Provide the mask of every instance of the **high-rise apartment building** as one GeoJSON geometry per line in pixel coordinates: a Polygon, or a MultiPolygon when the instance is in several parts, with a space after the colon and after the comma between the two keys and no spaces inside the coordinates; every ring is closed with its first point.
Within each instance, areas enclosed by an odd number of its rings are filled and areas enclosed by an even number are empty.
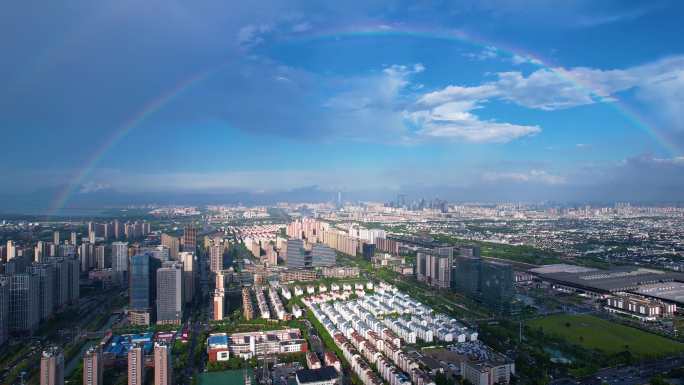
{"type": "Polygon", "coordinates": [[[210,247],[209,252],[210,271],[215,273],[223,269],[223,257],[224,249],[223,245],[217,244],[210,247]]]}
{"type": "Polygon", "coordinates": [[[124,272],[128,271],[128,242],[113,242],[111,246],[112,250],[111,256],[112,264],[112,269],[115,271],[124,272]]]}
{"type": "Polygon", "coordinates": [[[53,305],[57,311],[69,303],[69,288],[70,284],[69,277],[69,267],[65,259],[66,258],[57,258],[51,259],[47,262],[53,266],[55,272],[54,277],[54,289],[51,294],[53,298],[53,305]]]}
{"type": "Polygon", "coordinates": [[[183,284],[183,272],[181,264],[175,264],[159,268],[156,273],[157,279],[156,301],[157,315],[157,324],[180,324],[182,320],[182,314],[184,299],[182,290],[183,284]]]}
{"type": "Polygon", "coordinates": [[[57,347],[53,346],[43,351],[41,355],[40,370],[40,385],[64,385],[64,357],[62,351],[57,347]]]}
{"type": "Polygon", "coordinates": [[[220,271],[215,274],[215,287],[213,296],[212,319],[218,321],[223,320],[225,309],[225,290],[224,288],[225,278],[222,272],[220,271]]]}
{"type": "Polygon", "coordinates": [[[95,258],[96,268],[99,269],[105,269],[107,266],[105,258],[105,246],[103,245],[96,245],[94,249],[95,253],[95,258]]]}
{"type": "Polygon", "coordinates": [[[451,287],[452,262],[453,258],[453,248],[437,248],[435,249],[427,249],[419,250],[416,259],[417,265],[416,276],[419,281],[425,282],[430,285],[442,289],[446,289],[451,287]]]}
{"type": "Polygon", "coordinates": [[[129,349],[127,358],[128,364],[127,370],[128,378],[128,385],[144,385],[144,377],[145,373],[144,362],[144,353],[142,347],[138,346],[135,346],[129,349]]]}
{"type": "Polygon", "coordinates": [[[171,347],[165,344],[156,343],[154,347],[154,364],[155,368],[154,383],[156,385],[172,385],[173,381],[173,371],[171,353],[171,347]]]}
{"type": "Polygon", "coordinates": [[[79,250],[79,255],[81,266],[81,272],[87,272],[91,270],[95,265],[95,247],[94,243],[88,243],[84,243],[80,245],[79,250]]]}
{"type": "Polygon", "coordinates": [[[180,243],[178,238],[167,234],[161,234],[161,245],[169,249],[169,255],[170,259],[174,260],[178,260],[179,253],[180,249],[180,243]]]}
{"type": "Polygon", "coordinates": [[[53,314],[55,309],[54,298],[54,292],[56,288],[56,273],[55,268],[52,264],[47,263],[43,264],[35,264],[29,267],[29,272],[34,274],[39,277],[39,288],[40,292],[39,296],[40,318],[41,321],[47,321],[53,314]]]}
{"type": "Polygon", "coordinates": [[[335,230],[326,230],[328,231],[323,231],[319,239],[322,243],[338,251],[352,256],[356,256],[361,242],[359,238],[352,237],[348,235],[335,230]]]}
{"type": "Polygon", "coordinates": [[[34,249],[34,254],[33,261],[37,263],[38,263],[42,262],[44,258],[47,258],[46,251],[46,246],[44,242],[42,241],[38,241],[34,249]]]}
{"type": "Polygon", "coordinates": [[[103,374],[104,372],[102,350],[100,346],[96,346],[91,347],[85,352],[83,360],[83,385],[103,385],[103,374]]]}
{"type": "Polygon", "coordinates": [[[13,242],[12,240],[8,240],[6,246],[6,261],[9,261],[16,257],[16,247],[13,242]]]}
{"type": "Polygon", "coordinates": [[[80,297],[80,265],[78,260],[74,258],[65,258],[64,260],[67,266],[68,270],[68,296],[70,304],[77,303],[80,297]]]}
{"type": "Polygon", "coordinates": [[[183,251],[195,252],[197,244],[197,228],[190,226],[184,227],[183,242],[183,251]]]}
{"type": "Polygon", "coordinates": [[[113,234],[112,234],[114,239],[120,239],[122,235],[121,226],[120,222],[116,219],[115,219],[112,224],[112,230],[113,234]]]}

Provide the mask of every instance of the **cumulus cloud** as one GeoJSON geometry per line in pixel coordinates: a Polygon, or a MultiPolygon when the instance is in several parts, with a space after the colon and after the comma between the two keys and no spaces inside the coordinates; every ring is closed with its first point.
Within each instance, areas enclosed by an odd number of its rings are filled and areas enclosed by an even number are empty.
{"type": "Polygon", "coordinates": [[[497,129],[501,132],[500,142],[540,132],[539,126],[500,125],[490,121],[487,130],[479,119],[476,125],[471,124],[477,117],[471,112],[492,100],[503,100],[526,108],[550,111],[604,102],[613,102],[620,92],[633,90],[649,115],[654,117],[658,127],[664,130],[670,141],[684,144],[684,109],[681,102],[684,98],[684,56],[673,56],[650,63],[624,69],[605,70],[585,67],[565,68],[560,67],[539,69],[526,75],[518,71],[501,72],[496,74],[496,79],[479,85],[469,86],[450,85],[438,90],[427,93],[418,98],[418,104],[428,108],[413,114],[414,119],[420,118],[427,133],[452,134],[457,137],[495,141],[497,129]],[[444,118],[444,114],[436,113],[445,110],[455,112],[444,118]],[[461,125],[461,129],[450,128],[450,123],[461,125]],[[473,131],[477,131],[479,135],[468,135],[473,131]]]}
{"type": "Polygon", "coordinates": [[[460,100],[436,105],[434,108],[415,111],[406,115],[419,128],[418,133],[422,137],[450,139],[476,143],[491,142],[505,143],[518,138],[539,133],[542,129],[537,126],[529,126],[498,122],[491,120],[481,120],[470,111],[479,108],[477,101],[460,100]]]}
{"type": "Polygon", "coordinates": [[[539,69],[527,75],[517,71],[501,72],[496,74],[497,79],[478,86],[467,87],[449,86],[424,96],[422,101],[427,103],[444,102],[456,99],[476,99],[480,100],[494,97],[510,101],[525,107],[546,110],[553,110],[567,108],[610,100],[617,93],[635,88],[649,91],[664,90],[667,94],[673,90],[681,91],[680,82],[684,68],[684,55],[664,59],[651,63],[626,69],[605,70],[581,67],[567,69],[560,67],[539,69]]]}

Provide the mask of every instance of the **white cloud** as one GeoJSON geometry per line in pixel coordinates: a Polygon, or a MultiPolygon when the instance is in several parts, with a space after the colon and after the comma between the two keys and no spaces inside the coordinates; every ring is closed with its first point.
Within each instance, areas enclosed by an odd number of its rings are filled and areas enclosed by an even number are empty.
{"type": "Polygon", "coordinates": [[[79,190],[79,193],[84,194],[94,193],[100,191],[106,190],[111,188],[111,185],[106,183],[87,182],[80,186],[79,190]]]}
{"type": "Polygon", "coordinates": [[[511,57],[511,62],[516,65],[525,64],[539,65],[540,66],[544,64],[539,60],[530,56],[517,54],[513,54],[511,57]]]}
{"type": "Polygon", "coordinates": [[[472,87],[452,86],[448,86],[441,90],[428,93],[418,99],[418,103],[427,106],[432,106],[452,101],[465,100],[485,100],[491,97],[497,96],[501,93],[494,84],[486,84],[479,86],[472,87]]]}
{"type": "MultiPolygon", "coordinates": [[[[624,69],[604,70],[584,67],[566,68],[542,68],[527,74],[517,71],[501,72],[496,74],[496,80],[473,86],[450,85],[439,90],[427,93],[418,98],[418,103],[425,110],[434,112],[431,117],[424,119],[428,133],[453,133],[457,136],[476,138],[485,138],[489,135],[466,135],[465,132],[485,128],[480,124],[473,127],[472,120],[477,118],[473,115],[462,115],[460,120],[452,119],[452,123],[469,123],[466,130],[453,129],[434,113],[440,106],[455,102],[472,106],[464,112],[470,112],[491,100],[503,100],[528,108],[550,111],[603,102],[613,101],[620,92],[634,90],[637,97],[655,119],[658,127],[671,133],[674,139],[684,141],[684,109],[681,104],[684,99],[684,56],[674,56],[650,63],[624,69]]],[[[490,125],[493,132],[497,127],[508,134],[505,138],[513,138],[539,132],[539,127],[510,125],[505,127],[490,125]]],[[[427,117],[426,112],[421,112],[418,116],[427,117]]]]}
{"type": "Polygon", "coordinates": [[[567,181],[565,177],[551,174],[546,171],[533,169],[528,171],[520,172],[488,172],[483,175],[483,180],[487,182],[505,182],[528,183],[539,183],[549,185],[556,185],[565,184],[567,181]]]}
{"type": "Polygon", "coordinates": [[[504,143],[522,137],[539,133],[541,129],[537,126],[529,126],[498,122],[490,120],[481,120],[475,115],[470,112],[479,107],[477,101],[471,100],[463,100],[440,104],[431,109],[415,111],[407,114],[407,118],[420,128],[417,132],[419,136],[430,138],[442,138],[476,143],[493,142],[504,143]]]}
{"type": "Polygon", "coordinates": [[[273,30],[273,26],[268,24],[251,24],[241,28],[238,33],[237,39],[239,45],[247,47],[258,45],[264,41],[263,35],[273,30]]]}
{"type": "Polygon", "coordinates": [[[496,58],[499,54],[498,48],[494,46],[485,46],[481,51],[477,52],[473,52],[463,53],[462,56],[474,60],[482,61],[496,58]]]}

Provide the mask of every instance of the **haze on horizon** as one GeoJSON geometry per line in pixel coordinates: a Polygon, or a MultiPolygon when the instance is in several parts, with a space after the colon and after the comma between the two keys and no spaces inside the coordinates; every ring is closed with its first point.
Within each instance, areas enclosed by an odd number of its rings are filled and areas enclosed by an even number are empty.
{"type": "Polygon", "coordinates": [[[684,180],[684,31],[681,21],[684,5],[677,1],[575,1],[557,2],[499,0],[422,3],[395,1],[305,2],[277,1],[228,2],[136,1],[94,2],[82,0],[48,4],[31,0],[4,4],[0,17],[0,84],[0,126],[2,133],[0,210],[7,211],[16,207],[49,208],[157,200],[208,202],[224,195],[232,199],[325,199],[337,190],[354,199],[390,199],[399,192],[451,200],[525,200],[680,201],[684,180]]]}

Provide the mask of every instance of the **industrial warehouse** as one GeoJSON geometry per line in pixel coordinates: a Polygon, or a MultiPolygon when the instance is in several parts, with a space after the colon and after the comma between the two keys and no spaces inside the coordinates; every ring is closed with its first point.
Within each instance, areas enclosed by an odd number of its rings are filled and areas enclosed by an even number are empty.
{"type": "Polygon", "coordinates": [[[545,284],[555,290],[568,293],[576,293],[597,300],[605,301],[605,310],[611,313],[617,313],[631,316],[644,321],[653,321],[660,317],[673,315],[677,310],[677,306],[684,306],[684,274],[639,267],[619,267],[603,270],[579,266],[562,264],[540,266],[528,271],[537,277],[545,284]]]}

